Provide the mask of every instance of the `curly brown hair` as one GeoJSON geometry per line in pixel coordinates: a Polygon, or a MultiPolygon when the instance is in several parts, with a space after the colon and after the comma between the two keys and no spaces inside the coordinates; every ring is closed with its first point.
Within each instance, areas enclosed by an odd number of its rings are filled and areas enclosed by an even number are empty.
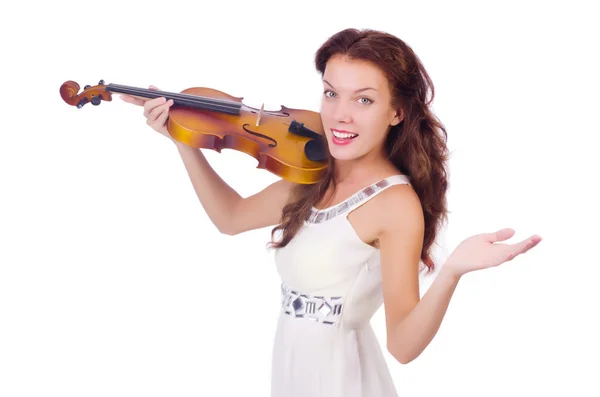
{"type": "MultiPolygon", "coordinates": [[[[424,212],[425,229],[421,260],[431,273],[435,267],[430,250],[440,229],[447,220],[448,215],[446,194],[448,186],[448,173],[446,166],[449,156],[446,129],[429,107],[433,100],[435,92],[433,84],[421,61],[410,47],[402,40],[390,34],[370,29],[346,29],[331,36],[318,50],[315,55],[315,65],[318,72],[323,76],[327,62],[332,55],[343,55],[351,59],[368,61],[379,67],[387,76],[392,94],[392,105],[404,115],[403,120],[397,125],[390,128],[385,144],[387,156],[399,171],[410,177],[412,187],[418,195],[424,212]]],[[[334,159],[329,156],[327,169],[323,177],[315,184],[301,184],[294,187],[292,201],[282,209],[281,223],[272,229],[270,247],[279,248],[287,245],[309,217],[313,206],[322,199],[330,186],[335,191],[336,182],[334,176],[334,159]],[[274,241],[275,233],[279,230],[283,232],[279,241],[274,241]]]]}

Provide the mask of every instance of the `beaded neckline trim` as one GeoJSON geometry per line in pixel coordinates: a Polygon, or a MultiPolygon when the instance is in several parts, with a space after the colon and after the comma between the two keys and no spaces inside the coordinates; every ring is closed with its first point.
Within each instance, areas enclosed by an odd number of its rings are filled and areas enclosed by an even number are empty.
{"type": "Polygon", "coordinates": [[[390,181],[387,178],[372,185],[366,187],[353,195],[344,201],[332,207],[320,210],[313,207],[309,218],[307,222],[310,223],[321,223],[333,218],[347,211],[354,205],[363,201],[384,188],[390,185],[390,181]]]}

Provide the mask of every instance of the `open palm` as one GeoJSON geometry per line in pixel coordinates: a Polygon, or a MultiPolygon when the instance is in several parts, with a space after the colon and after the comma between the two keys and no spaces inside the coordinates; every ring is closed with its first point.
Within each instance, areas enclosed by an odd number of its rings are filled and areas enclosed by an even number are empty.
{"type": "Polygon", "coordinates": [[[541,236],[535,235],[514,244],[498,243],[498,242],[507,240],[515,234],[514,230],[509,228],[505,228],[492,233],[483,233],[471,236],[461,242],[450,255],[443,266],[456,275],[461,276],[469,272],[497,266],[512,259],[536,246],[541,240],[541,236]]]}

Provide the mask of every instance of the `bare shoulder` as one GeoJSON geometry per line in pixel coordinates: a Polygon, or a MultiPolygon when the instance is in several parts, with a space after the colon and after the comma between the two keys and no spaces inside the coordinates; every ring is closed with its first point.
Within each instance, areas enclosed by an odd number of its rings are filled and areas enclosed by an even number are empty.
{"type": "Polygon", "coordinates": [[[424,214],[420,199],[410,184],[399,184],[388,187],[373,199],[374,203],[371,207],[371,216],[377,223],[378,235],[383,234],[408,227],[411,228],[422,229],[424,226],[424,214]]]}

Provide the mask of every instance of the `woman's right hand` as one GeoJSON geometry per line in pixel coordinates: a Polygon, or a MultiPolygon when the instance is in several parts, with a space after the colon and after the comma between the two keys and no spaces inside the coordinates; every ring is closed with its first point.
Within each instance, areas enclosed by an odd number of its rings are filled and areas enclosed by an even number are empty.
{"type": "MultiPolygon", "coordinates": [[[[169,115],[169,108],[173,105],[174,101],[171,99],[167,101],[165,97],[154,98],[152,99],[146,98],[123,94],[119,97],[126,102],[134,104],[134,105],[143,106],[147,124],[153,129],[175,142],[174,138],[169,133],[167,129],[167,122],[169,115]]],[[[158,90],[157,87],[150,85],[149,90],[158,90]]]]}

